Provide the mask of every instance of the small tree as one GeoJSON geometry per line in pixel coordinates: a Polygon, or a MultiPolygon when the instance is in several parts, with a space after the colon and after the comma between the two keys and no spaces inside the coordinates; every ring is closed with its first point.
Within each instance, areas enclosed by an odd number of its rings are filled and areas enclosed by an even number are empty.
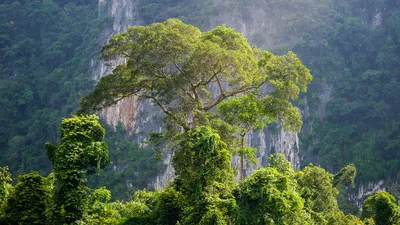
{"type": "Polygon", "coordinates": [[[226,145],[214,131],[210,127],[201,126],[190,130],[181,135],[179,139],[173,160],[173,164],[177,175],[175,183],[177,190],[181,192],[185,197],[187,207],[183,210],[181,224],[228,224],[233,214],[236,204],[231,192],[234,185],[234,178],[233,169],[231,166],[231,156],[226,145]]]}
{"type": "Polygon", "coordinates": [[[306,209],[311,215],[312,219],[318,224],[328,224],[337,220],[340,215],[338,204],[336,198],[339,192],[332,184],[333,180],[334,180],[333,175],[329,173],[322,168],[311,164],[296,173],[296,179],[298,183],[300,188],[299,192],[300,192],[302,197],[305,201],[305,205],[306,209]]]}
{"type": "Polygon", "coordinates": [[[335,187],[339,186],[340,184],[344,182],[345,184],[351,186],[353,189],[355,186],[354,182],[357,172],[356,168],[354,164],[350,164],[350,165],[344,167],[334,176],[333,185],[335,187]]]}
{"type": "Polygon", "coordinates": [[[353,185],[356,173],[356,168],[352,164],[345,167],[337,174],[333,175],[324,170],[323,168],[310,164],[302,170],[296,173],[296,180],[299,185],[302,198],[305,200],[305,208],[311,215],[316,224],[357,224],[357,219],[350,215],[346,216],[340,211],[336,198],[339,193],[337,186],[344,181],[347,182],[344,184],[353,185]]]}
{"type": "Polygon", "coordinates": [[[285,100],[274,98],[270,96],[266,96],[262,98],[257,98],[252,95],[242,95],[238,97],[233,97],[224,101],[217,107],[219,114],[223,120],[237,128],[237,132],[240,137],[240,142],[239,147],[233,152],[241,157],[241,179],[245,178],[245,171],[244,167],[245,159],[246,158],[252,163],[257,163],[255,155],[257,149],[246,145],[245,140],[246,135],[251,131],[264,129],[265,125],[281,118],[283,126],[287,131],[300,131],[302,123],[297,110],[292,104],[285,100]]]}
{"type": "Polygon", "coordinates": [[[28,225],[32,224],[43,225],[47,224],[46,206],[48,207],[50,196],[50,190],[47,182],[45,178],[41,176],[36,172],[31,172],[31,173],[19,176],[17,185],[15,187],[13,192],[10,197],[8,201],[7,207],[5,209],[5,224],[14,225],[12,224],[24,225],[28,225]]]}
{"type": "Polygon", "coordinates": [[[236,194],[237,198],[237,203],[239,207],[239,212],[236,224],[296,224],[310,224],[311,219],[305,210],[304,205],[304,200],[298,192],[298,186],[295,177],[295,171],[288,161],[280,154],[275,154],[270,157],[270,162],[267,168],[263,168],[256,171],[241,183],[236,194]]]}
{"type": "Polygon", "coordinates": [[[250,131],[263,129],[265,125],[265,117],[262,112],[262,107],[256,98],[250,95],[244,95],[239,97],[226,100],[221,103],[218,107],[218,112],[221,116],[223,120],[234,126],[238,128],[238,134],[240,137],[240,144],[238,148],[234,151],[234,154],[240,156],[241,180],[243,180],[245,176],[245,169],[244,167],[246,158],[252,163],[256,164],[257,163],[255,155],[257,149],[246,145],[245,140],[244,140],[246,136],[250,131]]]}
{"type": "Polygon", "coordinates": [[[362,209],[362,219],[372,218],[375,222],[376,225],[396,225],[400,223],[399,219],[399,215],[400,211],[399,207],[397,206],[395,197],[386,192],[382,191],[384,192],[379,192],[367,198],[364,202],[362,209]]]}
{"type": "Polygon", "coordinates": [[[61,126],[61,139],[56,147],[46,142],[47,155],[52,163],[55,176],[54,191],[54,206],[51,224],[70,224],[82,218],[86,196],[87,182],[87,175],[94,173],[107,165],[109,161],[107,145],[102,141],[105,135],[105,131],[98,121],[98,116],[76,116],[63,120],[61,126]]]}

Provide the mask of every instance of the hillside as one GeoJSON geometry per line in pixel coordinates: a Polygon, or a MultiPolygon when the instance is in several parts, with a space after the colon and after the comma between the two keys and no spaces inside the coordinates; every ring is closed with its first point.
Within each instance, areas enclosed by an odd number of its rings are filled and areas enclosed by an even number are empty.
{"type": "MultiPolygon", "coordinates": [[[[25,1],[7,0],[1,3],[0,68],[1,72],[0,93],[0,165],[8,165],[15,176],[34,170],[46,175],[52,170],[44,150],[44,143],[58,141],[60,120],[78,110],[80,98],[91,91],[96,81],[102,76],[110,72],[110,68],[98,60],[101,46],[114,34],[122,32],[130,25],[147,25],[173,17],[177,17],[206,31],[222,24],[232,27],[246,36],[251,43],[278,55],[293,50],[311,71],[313,80],[307,93],[300,96],[294,103],[302,112],[303,127],[300,133],[286,133],[275,123],[262,131],[249,134],[246,140],[258,149],[257,158],[259,165],[266,165],[270,153],[283,152],[296,169],[303,168],[311,162],[335,173],[348,164],[354,163],[358,171],[355,191],[347,190],[350,197],[359,204],[368,192],[385,189],[395,195],[399,195],[398,181],[400,168],[399,103],[400,86],[399,82],[400,6],[395,0],[378,1],[358,0],[349,1],[335,0],[314,1],[310,0],[258,0],[251,3],[237,0],[227,1],[216,0],[198,1],[102,0],[98,2],[80,0],[72,1],[25,1]]],[[[115,133],[112,127],[108,127],[106,139],[110,147],[111,164],[101,177],[93,177],[91,181],[94,186],[106,185],[112,189],[114,197],[128,198],[133,191],[145,187],[165,187],[173,176],[170,153],[163,153],[162,162],[155,159],[153,146],[147,146],[148,132],[159,132],[163,114],[147,101],[139,101],[133,97],[100,113],[106,122],[117,127],[115,133]]],[[[255,170],[255,166],[247,165],[248,174],[255,170]]],[[[238,165],[240,159],[234,158],[234,164],[238,165]]]]}

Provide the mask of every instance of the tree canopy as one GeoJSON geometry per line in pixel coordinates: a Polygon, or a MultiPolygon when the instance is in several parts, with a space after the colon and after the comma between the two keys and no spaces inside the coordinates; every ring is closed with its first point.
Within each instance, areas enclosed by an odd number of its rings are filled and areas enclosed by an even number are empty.
{"type": "Polygon", "coordinates": [[[372,218],[375,222],[376,225],[399,224],[400,222],[400,208],[397,204],[395,197],[386,192],[382,191],[384,192],[379,192],[369,197],[364,201],[362,215],[363,218],[372,218]]]}
{"type": "Polygon", "coordinates": [[[8,200],[7,206],[4,211],[5,213],[4,222],[8,225],[16,224],[23,225],[33,224],[42,225],[48,224],[47,221],[47,217],[49,214],[47,207],[50,201],[50,196],[51,186],[47,179],[41,176],[36,172],[32,172],[30,173],[19,176],[18,181],[11,195],[8,200]]]}
{"type": "Polygon", "coordinates": [[[385,192],[378,193],[364,201],[363,213],[364,222],[354,215],[346,215],[339,209],[336,198],[338,192],[337,187],[340,182],[351,185],[354,180],[355,170],[353,165],[344,168],[335,176],[316,166],[310,165],[302,170],[296,172],[282,153],[269,156],[269,165],[256,171],[241,182],[236,183],[234,179],[234,171],[231,165],[231,157],[228,146],[212,128],[205,126],[194,127],[176,136],[173,164],[176,170],[176,179],[164,190],[150,191],[142,190],[136,192],[130,201],[111,201],[111,193],[105,188],[94,189],[87,188],[87,175],[96,172],[108,163],[107,148],[103,142],[104,130],[97,121],[97,116],[75,116],[64,120],[61,126],[62,137],[57,146],[47,144],[48,157],[53,163],[54,172],[47,179],[34,172],[20,176],[17,183],[14,187],[10,184],[11,178],[6,168],[2,168],[1,179],[2,193],[9,193],[1,196],[0,224],[109,224],[134,225],[195,224],[210,225],[251,224],[304,224],[347,225],[378,224],[397,225],[399,209],[393,196],[385,192]]]}
{"type": "Polygon", "coordinates": [[[197,28],[184,23],[177,19],[169,19],[161,23],[154,23],[148,26],[136,26],[128,28],[126,32],[114,36],[102,50],[102,59],[108,62],[119,59],[123,59],[125,63],[117,66],[112,73],[103,77],[96,86],[94,91],[81,100],[81,112],[92,112],[111,105],[124,98],[131,96],[150,99],[164,111],[168,121],[186,130],[193,126],[204,124],[213,118],[210,114],[215,107],[228,98],[240,95],[251,95],[264,104],[269,104],[267,111],[271,114],[269,118],[283,118],[285,127],[290,127],[295,130],[299,130],[301,125],[299,112],[295,110],[289,100],[297,98],[300,91],[306,91],[307,85],[312,79],[308,69],[303,65],[293,52],[278,56],[250,45],[243,35],[225,26],[219,26],[207,32],[202,32],[197,28]],[[275,110],[281,106],[285,106],[285,110],[275,110]]]}

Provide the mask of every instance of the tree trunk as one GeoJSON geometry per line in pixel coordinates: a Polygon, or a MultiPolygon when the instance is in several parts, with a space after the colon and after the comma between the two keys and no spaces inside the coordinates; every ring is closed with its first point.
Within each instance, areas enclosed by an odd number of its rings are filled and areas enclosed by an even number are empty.
{"type": "MultiPolygon", "coordinates": [[[[245,163],[244,154],[242,151],[240,155],[241,159],[241,179],[239,180],[243,180],[245,177],[245,172],[244,165],[245,163]]],[[[244,137],[245,136],[241,135],[241,148],[243,152],[244,144],[244,137]]]]}

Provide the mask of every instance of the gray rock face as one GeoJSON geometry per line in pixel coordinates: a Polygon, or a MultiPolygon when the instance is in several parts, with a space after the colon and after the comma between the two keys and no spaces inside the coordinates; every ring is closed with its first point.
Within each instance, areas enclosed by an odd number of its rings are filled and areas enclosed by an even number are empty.
{"type": "Polygon", "coordinates": [[[375,28],[373,29],[381,27],[383,24],[383,17],[382,12],[377,10],[376,15],[373,17],[372,22],[372,28],[375,28]]]}
{"type": "MultiPolygon", "coordinates": [[[[288,37],[284,36],[286,25],[289,19],[290,9],[277,7],[273,7],[266,2],[255,4],[246,4],[246,10],[249,14],[244,14],[238,13],[238,9],[234,6],[220,7],[222,8],[215,17],[210,18],[210,28],[225,24],[229,27],[233,27],[237,31],[241,33],[259,47],[265,49],[270,49],[276,46],[278,43],[287,42],[291,39],[295,38],[294,36],[288,37]]],[[[225,3],[223,2],[225,1],[215,0],[215,3],[218,8],[225,3]]]]}
{"type": "Polygon", "coordinates": [[[355,202],[358,207],[361,208],[364,201],[366,197],[370,196],[377,192],[381,191],[385,191],[385,184],[384,180],[379,180],[381,181],[373,182],[368,182],[367,184],[361,185],[355,190],[349,190],[349,199],[351,202],[355,202]]]}
{"type": "Polygon", "coordinates": [[[332,87],[329,85],[325,83],[324,82],[321,86],[321,91],[319,97],[319,101],[318,108],[316,114],[321,120],[325,119],[327,111],[327,106],[328,102],[332,99],[332,87]]]}

